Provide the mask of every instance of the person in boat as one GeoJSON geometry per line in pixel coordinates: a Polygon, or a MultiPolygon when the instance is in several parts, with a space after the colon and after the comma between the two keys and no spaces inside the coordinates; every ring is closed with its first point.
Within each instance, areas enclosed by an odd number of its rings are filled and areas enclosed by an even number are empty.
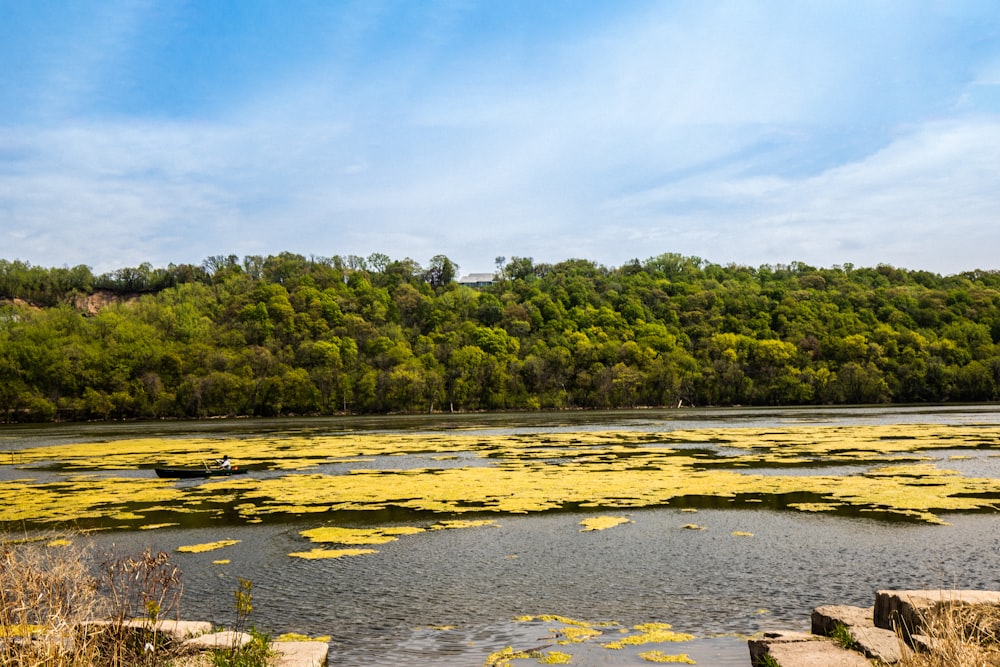
{"type": "Polygon", "coordinates": [[[228,456],[229,455],[224,455],[222,459],[218,459],[217,462],[218,468],[225,470],[231,470],[233,466],[228,456]]]}

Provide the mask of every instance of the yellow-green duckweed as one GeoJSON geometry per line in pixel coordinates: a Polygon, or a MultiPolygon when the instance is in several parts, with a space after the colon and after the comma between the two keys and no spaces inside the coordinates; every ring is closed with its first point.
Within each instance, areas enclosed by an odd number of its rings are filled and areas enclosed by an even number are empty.
{"type": "Polygon", "coordinates": [[[491,526],[496,527],[499,525],[495,520],[489,519],[481,520],[448,520],[440,521],[430,526],[430,530],[439,530],[458,529],[491,526]]]}
{"type": "Polygon", "coordinates": [[[293,632],[281,634],[277,637],[275,641],[284,642],[315,642],[324,643],[329,642],[331,638],[329,635],[315,636],[315,637],[298,633],[293,632]]]}
{"type": "Polygon", "coordinates": [[[207,543],[179,546],[177,552],[196,553],[200,553],[212,551],[238,544],[241,540],[229,539],[225,539],[207,543]]]}
{"type": "Polygon", "coordinates": [[[581,528],[579,532],[598,531],[608,529],[626,523],[630,523],[629,519],[623,517],[605,516],[599,517],[587,518],[580,521],[581,528]]]}
{"type": "Polygon", "coordinates": [[[307,552],[295,552],[288,554],[291,557],[310,560],[327,559],[333,559],[371,554],[377,554],[379,551],[372,549],[321,549],[315,548],[307,552]]]}
{"type": "Polygon", "coordinates": [[[652,643],[677,642],[689,641],[695,638],[691,634],[673,632],[669,624],[663,623],[648,623],[635,626],[632,628],[640,633],[628,636],[618,641],[602,644],[603,648],[618,649],[628,646],[640,645],[652,643]]]}
{"type": "Polygon", "coordinates": [[[670,655],[658,650],[652,650],[639,653],[639,657],[645,661],[655,663],[695,664],[698,664],[685,654],[670,655]]]}
{"type": "Polygon", "coordinates": [[[409,535],[424,532],[424,529],[415,527],[399,527],[364,529],[333,527],[320,527],[299,532],[302,536],[316,543],[335,543],[348,545],[383,544],[397,540],[399,535],[409,535]]]}
{"type": "Polygon", "coordinates": [[[342,434],[310,437],[204,438],[151,438],[52,446],[22,450],[18,467],[37,465],[51,471],[86,473],[54,481],[32,480],[28,466],[23,480],[0,482],[0,522],[44,525],[74,520],[86,526],[132,523],[132,527],[163,525],[179,514],[235,517],[250,524],[274,517],[335,515],[338,511],[371,512],[386,510],[450,514],[519,514],[572,508],[617,509],[665,506],[685,507],[700,498],[729,502],[733,507],[768,501],[791,510],[865,513],[939,523],[944,512],[997,511],[1000,479],[968,477],[939,467],[926,455],[934,449],[975,450],[1000,446],[1000,435],[972,426],[912,424],[757,428],[712,428],[653,433],[622,431],[502,435],[437,433],[431,434],[342,434]],[[252,474],[191,484],[148,477],[95,474],[161,463],[199,466],[224,451],[252,474]],[[850,464],[853,473],[823,473],[823,466],[850,464]],[[379,470],[378,457],[396,455],[379,470]],[[445,461],[444,467],[426,467],[435,460],[445,461]],[[780,474],[783,467],[794,468],[797,474],[780,474]]]}

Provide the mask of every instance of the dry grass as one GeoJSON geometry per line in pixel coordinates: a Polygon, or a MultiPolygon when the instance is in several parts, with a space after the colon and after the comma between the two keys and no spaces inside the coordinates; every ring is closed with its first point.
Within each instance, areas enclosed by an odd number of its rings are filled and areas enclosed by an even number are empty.
{"type": "Polygon", "coordinates": [[[125,621],[136,616],[147,619],[151,629],[155,620],[176,607],[180,591],[178,573],[165,554],[144,553],[137,557],[95,559],[79,536],[49,535],[41,539],[15,540],[0,537],[0,667],[157,667],[171,664],[178,656],[166,639],[149,630],[127,626],[125,621]]]}
{"type": "Polygon", "coordinates": [[[922,618],[921,634],[913,636],[911,640],[917,650],[913,652],[905,652],[899,667],[997,667],[1000,663],[1000,606],[956,604],[941,604],[922,618]]]}
{"type": "Polygon", "coordinates": [[[83,622],[93,619],[95,612],[101,613],[96,580],[87,568],[88,554],[71,541],[52,537],[41,541],[21,542],[6,540],[0,543],[0,657],[0,665],[61,665],[71,666],[92,664],[91,646],[79,640],[77,630],[83,622]]]}

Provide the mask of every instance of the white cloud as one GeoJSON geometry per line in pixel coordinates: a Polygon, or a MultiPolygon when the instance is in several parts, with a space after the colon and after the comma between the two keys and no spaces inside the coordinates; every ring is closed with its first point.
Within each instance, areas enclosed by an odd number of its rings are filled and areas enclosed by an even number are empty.
{"type": "Polygon", "coordinates": [[[850,262],[861,266],[882,263],[947,272],[996,267],[995,248],[1000,246],[1000,227],[994,223],[1000,213],[1000,156],[1000,117],[926,124],[897,139],[893,144],[862,160],[803,178],[741,178],[738,174],[715,172],[607,203],[619,219],[638,220],[650,240],[672,239],[681,248],[701,248],[694,253],[715,261],[739,261],[752,264],[783,263],[795,260],[821,265],[850,262]],[[713,250],[711,258],[704,254],[709,246],[713,250]]]}
{"type": "MultiPolygon", "coordinates": [[[[989,88],[991,65],[968,65],[971,80],[920,79],[920,68],[934,62],[945,30],[915,25],[914,12],[879,6],[859,14],[855,5],[642,4],[587,33],[545,32],[550,41],[525,46],[520,35],[494,34],[482,49],[457,32],[464,10],[429,18],[371,67],[364,60],[393,14],[378,8],[338,27],[322,62],[269,69],[262,88],[239,91],[211,122],[114,117],[0,128],[0,240],[3,255],[48,264],[89,263],[100,271],[136,263],[198,262],[208,255],[290,252],[365,255],[375,251],[422,260],[443,252],[468,270],[489,270],[496,255],[523,255],[550,262],[577,255],[610,265],[672,251],[724,262],[888,263],[944,271],[995,265],[985,249],[996,244],[998,130],[995,117],[966,118],[954,110],[983,108],[972,88],[989,88]]],[[[121,65],[123,44],[136,40],[127,23],[95,42],[111,45],[93,50],[102,65],[82,90],[64,90],[68,98],[90,99],[121,65]]]]}

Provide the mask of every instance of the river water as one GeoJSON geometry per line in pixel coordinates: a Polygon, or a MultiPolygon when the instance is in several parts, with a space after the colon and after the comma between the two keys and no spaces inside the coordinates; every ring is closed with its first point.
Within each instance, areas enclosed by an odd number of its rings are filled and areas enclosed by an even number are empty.
{"type": "MultiPolygon", "coordinates": [[[[581,514],[569,512],[497,517],[497,525],[473,529],[429,531],[377,546],[378,554],[330,560],[304,560],[287,557],[302,548],[301,530],[317,526],[317,520],[201,528],[103,532],[93,535],[97,549],[131,552],[147,547],[167,551],[182,569],[185,588],[181,616],[227,625],[233,623],[232,599],[239,577],[253,581],[254,612],[250,621],[273,634],[291,631],[330,636],[331,666],[430,665],[475,667],[504,646],[526,649],[549,645],[547,622],[515,622],[522,615],[558,615],[592,623],[613,622],[623,627],[652,622],[670,623],[675,630],[696,635],[696,640],[657,647],[668,653],[686,653],[700,665],[748,666],[745,635],[767,629],[808,630],[810,609],[825,603],[871,606],[876,590],[886,588],[1000,588],[1000,514],[952,514],[946,526],[760,509],[699,509],[696,516],[675,508],[599,512],[628,518],[630,522],[604,531],[580,533],[581,514]],[[241,540],[225,550],[223,565],[218,553],[176,553],[177,547],[222,539],[241,540]],[[685,529],[694,517],[704,530],[685,529]]],[[[504,432],[531,433],[558,430],[663,430],[709,426],[932,423],[1000,427],[1000,410],[995,405],[921,408],[851,408],[812,410],[695,410],[406,418],[333,419],[24,427],[0,428],[0,449],[137,435],[335,432],[339,430],[504,432]]],[[[635,651],[615,651],[588,644],[551,648],[574,654],[574,665],[646,665],[635,651]]],[[[962,464],[983,469],[962,471],[966,475],[995,476],[996,458],[981,456],[962,464]]],[[[400,526],[413,521],[400,515],[400,526]]],[[[513,665],[538,663],[519,659],[513,665]]]]}

